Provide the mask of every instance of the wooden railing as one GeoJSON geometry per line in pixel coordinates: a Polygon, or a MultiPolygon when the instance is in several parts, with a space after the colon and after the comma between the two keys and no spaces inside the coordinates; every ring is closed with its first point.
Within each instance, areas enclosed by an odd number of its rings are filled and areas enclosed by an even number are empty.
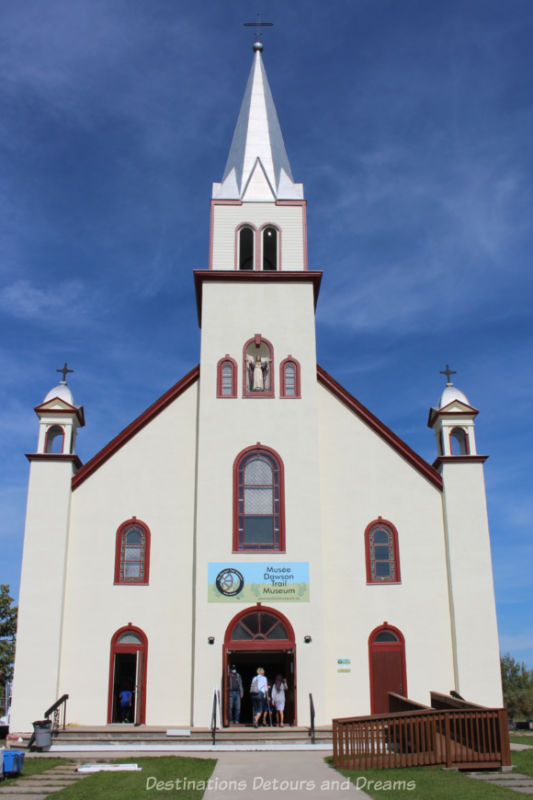
{"type": "Polygon", "coordinates": [[[333,749],[335,766],[351,769],[383,768],[441,764],[462,769],[475,768],[496,768],[510,765],[510,754],[507,713],[504,709],[474,708],[432,709],[422,707],[416,710],[401,711],[363,717],[333,719],[333,749]]]}

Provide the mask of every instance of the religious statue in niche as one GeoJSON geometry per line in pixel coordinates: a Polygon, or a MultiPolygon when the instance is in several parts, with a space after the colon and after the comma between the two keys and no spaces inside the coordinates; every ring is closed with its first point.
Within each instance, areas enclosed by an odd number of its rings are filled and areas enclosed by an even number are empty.
{"type": "Polygon", "coordinates": [[[247,349],[246,355],[247,373],[247,387],[249,392],[270,392],[271,388],[271,365],[272,361],[268,347],[263,341],[258,344],[252,342],[247,349]]]}

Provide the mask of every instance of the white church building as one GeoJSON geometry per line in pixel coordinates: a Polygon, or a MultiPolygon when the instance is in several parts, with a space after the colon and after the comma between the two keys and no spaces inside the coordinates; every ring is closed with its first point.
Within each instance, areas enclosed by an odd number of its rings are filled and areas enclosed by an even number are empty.
{"type": "Polygon", "coordinates": [[[294,182],[258,42],[222,181],[212,188],[208,269],[194,271],[201,340],[200,362],[84,465],[76,454],[76,436],[86,421],[64,378],[35,409],[40,423],[36,451],[31,455],[10,731],[26,731],[61,694],[69,693],[68,723],[100,726],[119,721],[118,693],[127,686],[134,692],[134,722],[156,726],[209,726],[214,688],[220,689],[226,722],[228,715],[228,670],[234,663],[246,684],[240,722],[251,723],[249,683],[259,665],[270,679],[282,673],[288,681],[286,724],[308,724],[311,692],[319,725],[338,717],[388,711],[388,690],[428,704],[430,691],[456,691],[470,701],[492,707],[502,706],[499,654],[482,455],[477,452],[474,423],[477,411],[449,379],[427,422],[435,436],[435,462],[427,463],[316,363],[315,316],[322,274],[308,266],[304,186],[294,182]]]}

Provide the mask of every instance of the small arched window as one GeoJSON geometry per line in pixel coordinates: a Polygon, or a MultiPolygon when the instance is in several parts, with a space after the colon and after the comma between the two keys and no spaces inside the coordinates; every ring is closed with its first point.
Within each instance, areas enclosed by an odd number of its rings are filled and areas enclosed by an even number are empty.
{"type": "Polygon", "coordinates": [[[217,367],[217,397],[226,398],[235,398],[237,395],[237,363],[227,353],[224,358],[219,361],[217,367]]]}
{"type": "Polygon", "coordinates": [[[450,451],[452,455],[469,455],[469,447],[468,436],[466,432],[463,428],[457,427],[450,432],[450,451]]]}
{"type": "Polygon", "coordinates": [[[247,551],[285,551],[283,472],[283,464],[277,453],[269,448],[258,445],[241,452],[234,462],[234,524],[233,547],[234,552],[247,551]]]}
{"type": "Polygon", "coordinates": [[[298,361],[290,355],[280,364],[280,397],[285,398],[301,398],[300,387],[300,366],[298,361]]]}
{"type": "Polygon", "coordinates": [[[240,270],[254,270],[254,246],[255,232],[250,226],[243,226],[239,232],[239,245],[238,264],[240,270]]]}
{"type": "Polygon", "coordinates": [[[278,269],[278,232],[276,228],[272,226],[266,226],[262,232],[262,269],[268,271],[274,271],[278,269]]]}
{"type": "Polygon", "coordinates": [[[273,347],[269,341],[263,338],[258,333],[244,345],[243,372],[243,396],[250,397],[274,397],[274,390],[273,347]]]}
{"type": "Polygon", "coordinates": [[[64,436],[64,432],[61,426],[54,425],[47,429],[45,447],[45,452],[49,454],[60,454],[63,452],[64,436]]]}
{"type": "Polygon", "coordinates": [[[365,539],[367,583],[400,583],[400,568],[398,546],[398,535],[396,529],[391,523],[380,518],[368,526],[365,532],[365,539]]]}
{"type": "Polygon", "coordinates": [[[121,525],[117,532],[116,541],[115,570],[115,584],[149,584],[150,538],[150,532],[147,526],[134,517],[121,525]]]}

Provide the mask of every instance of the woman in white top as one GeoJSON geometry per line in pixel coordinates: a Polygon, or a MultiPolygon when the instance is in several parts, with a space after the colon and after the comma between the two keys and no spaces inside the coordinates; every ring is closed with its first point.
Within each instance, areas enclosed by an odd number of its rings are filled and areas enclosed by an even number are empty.
{"type": "Polygon", "coordinates": [[[288,689],[286,680],[280,675],[276,676],[274,685],[271,692],[272,703],[276,711],[277,723],[280,727],[284,727],[285,691],[288,689]]]}
{"type": "Polygon", "coordinates": [[[250,688],[250,692],[253,706],[253,726],[258,728],[258,722],[263,710],[263,701],[268,689],[268,685],[263,668],[258,666],[256,675],[252,680],[250,688]]]}

